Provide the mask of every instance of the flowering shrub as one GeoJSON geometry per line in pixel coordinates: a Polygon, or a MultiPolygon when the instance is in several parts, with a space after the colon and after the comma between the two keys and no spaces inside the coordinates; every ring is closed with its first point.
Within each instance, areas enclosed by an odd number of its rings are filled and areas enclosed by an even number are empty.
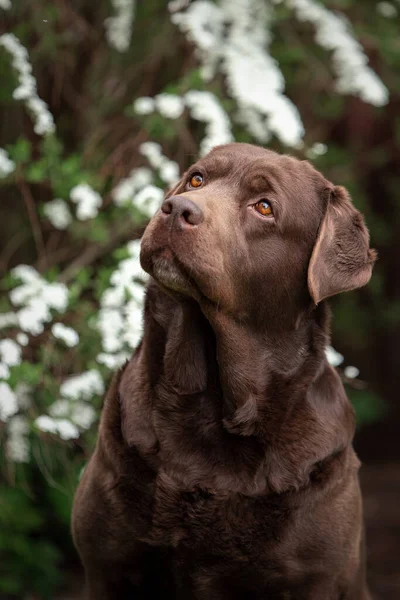
{"type": "MultiPolygon", "coordinates": [[[[185,70],[177,69],[161,90],[138,84],[136,96],[116,80],[113,61],[120,61],[119,74],[121,81],[130,68],[123,56],[134,55],[138,30],[134,19],[150,18],[145,8],[131,0],[112,0],[102,23],[96,22],[96,35],[106,73],[101,84],[111,100],[102,105],[99,121],[107,121],[110,112],[124,114],[126,126],[133,141],[114,142],[119,154],[113,158],[114,149],[98,143],[104,135],[99,128],[94,139],[86,128],[71,149],[71,133],[60,112],[53,118],[51,93],[41,98],[35,77],[36,67],[27,48],[34,37],[10,20],[13,30],[0,35],[0,60],[9,70],[8,96],[2,92],[1,101],[11,107],[18,103],[31,120],[0,152],[0,185],[17,188],[24,201],[37,256],[25,253],[25,261],[12,266],[3,278],[0,321],[0,434],[4,447],[3,466],[8,478],[17,484],[13,493],[6,492],[6,502],[17,502],[28,516],[23,528],[34,539],[43,516],[18,489],[35,488],[38,477],[44,477],[48,488],[41,506],[52,507],[62,522],[68,523],[71,496],[79,474],[93,446],[102,398],[111,373],[125,362],[141,338],[145,274],[138,263],[140,236],[148,219],[160,205],[165,189],[175,184],[182,169],[216,145],[235,140],[274,145],[315,159],[330,150],[316,138],[307,140],[299,110],[285,93],[285,79],[273,50],[273,32],[293,18],[312,25],[316,43],[332,53],[333,74],[331,83],[337,94],[353,94],[378,107],[388,102],[388,91],[372,69],[348,22],[315,0],[264,0],[175,1],[168,3],[170,40],[180,39],[190,59],[185,70]]],[[[35,590],[49,597],[58,580],[58,549],[31,541],[33,550],[43,556],[46,567],[41,575],[9,578],[0,574],[0,592],[15,594],[35,590]]],[[[42,22],[49,24],[35,57],[38,65],[47,51],[45,40],[61,27],[61,45],[77,44],[63,25],[67,16],[74,24],[74,36],[96,36],[85,12],[66,15],[43,5],[42,22]]],[[[17,18],[17,7],[8,0],[0,0],[0,9],[17,18]]],[[[343,357],[329,347],[326,355],[335,367],[343,363],[343,357]]],[[[346,381],[358,376],[357,368],[348,366],[342,373],[346,381]]],[[[68,103],[79,103],[78,114],[89,104],[67,94],[68,103]]],[[[20,556],[17,546],[12,551],[25,566],[30,564],[27,552],[20,556]]],[[[323,55],[327,65],[331,57],[323,55]]],[[[88,119],[94,118],[88,107],[88,119]]],[[[106,132],[112,138],[112,126],[106,132]]],[[[56,53],[58,41],[53,40],[56,53]]]]}

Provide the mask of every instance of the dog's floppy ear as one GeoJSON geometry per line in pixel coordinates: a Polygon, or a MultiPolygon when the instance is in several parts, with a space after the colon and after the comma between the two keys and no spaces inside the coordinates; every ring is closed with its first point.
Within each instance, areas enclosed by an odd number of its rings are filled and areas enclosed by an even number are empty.
{"type": "Polygon", "coordinates": [[[340,186],[333,186],[324,190],[327,198],[327,205],[310,261],[308,271],[308,286],[310,294],[316,304],[328,297],[366,285],[370,279],[373,265],[376,259],[376,251],[369,249],[369,234],[364,222],[362,214],[354,208],[347,190],[340,186]]]}

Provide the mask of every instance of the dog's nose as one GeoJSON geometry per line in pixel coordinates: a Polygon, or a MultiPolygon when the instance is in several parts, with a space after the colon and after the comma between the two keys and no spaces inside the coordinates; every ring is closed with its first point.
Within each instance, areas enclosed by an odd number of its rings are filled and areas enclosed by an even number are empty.
{"type": "Polygon", "coordinates": [[[199,225],[203,220],[204,216],[202,210],[195,202],[184,196],[173,196],[164,201],[161,207],[162,212],[168,219],[172,219],[175,225],[180,227],[185,226],[192,226],[199,225]]]}

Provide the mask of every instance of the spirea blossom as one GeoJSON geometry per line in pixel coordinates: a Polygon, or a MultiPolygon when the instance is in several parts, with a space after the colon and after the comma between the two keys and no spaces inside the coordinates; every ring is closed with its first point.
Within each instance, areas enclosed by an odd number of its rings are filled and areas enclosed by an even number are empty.
{"type": "Polygon", "coordinates": [[[328,345],[325,349],[326,356],[328,361],[333,367],[337,367],[338,366],[343,362],[344,358],[343,356],[332,347],[328,345]]]}
{"type": "Polygon", "coordinates": [[[389,2],[383,1],[377,3],[376,8],[377,12],[383,16],[387,18],[393,18],[397,16],[398,12],[397,7],[392,4],[389,2]]]}
{"type": "Polygon", "coordinates": [[[49,412],[52,417],[60,417],[67,418],[70,420],[81,429],[84,430],[89,429],[96,419],[96,411],[91,405],[86,402],[78,401],[72,401],[61,399],[59,399],[51,405],[49,412]]]}
{"type": "Polygon", "coordinates": [[[111,0],[111,2],[115,12],[115,16],[107,18],[105,22],[106,32],[107,39],[110,45],[120,52],[124,52],[128,50],[131,41],[132,29],[132,25],[135,9],[135,0],[111,0]]]}
{"type": "Polygon", "coordinates": [[[65,325],[61,323],[56,323],[52,326],[51,330],[54,337],[64,342],[65,345],[69,347],[75,347],[79,342],[79,336],[77,332],[72,328],[65,325]]]}
{"type": "Polygon", "coordinates": [[[19,345],[13,340],[9,339],[5,339],[0,342],[0,361],[8,366],[15,366],[21,364],[21,349],[19,345]]]}
{"type": "Polygon", "coordinates": [[[183,99],[179,96],[171,94],[164,93],[156,96],[155,99],[155,105],[159,113],[163,116],[170,119],[175,119],[179,118],[182,114],[185,107],[183,99]]]}
{"type": "Polygon", "coordinates": [[[101,196],[86,183],[82,183],[72,188],[70,195],[71,200],[77,205],[76,214],[77,218],[82,221],[94,218],[98,215],[98,210],[103,202],[101,196]]]}
{"type": "Polygon", "coordinates": [[[10,33],[6,33],[0,36],[0,46],[3,46],[12,56],[12,64],[18,75],[18,86],[13,93],[13,97],[18,100],[24,100],[25,104],[32,115],[34,123],[34,131],[39,135],[48,135],[55,131],[54,119],[48,108],[47,104],[38,96],[36,80],[32,73],[32,67],[29,61],[29,57],[28,52],[15,35],[10,33]]]}
{"type": "Polygon", "coordinates": [[[101,334],[103,351],[97,357],[98,362],[112,369],[122,366],[140,340],[142,333],[142,316],[144,297],[145,293],[143,283],[148,277],[141,267],[139,259],[140,249],[140,240],[135,240],[126,245],[130,257],[122,261],[112,275],[110,281],[111,286],[105,291],[101,299],[101,306],[98,316],[97,327],[101,334]]]}
{"type": "Polygon", "coordinates": [[[266,140],[270,132],[275,133],[286,145],[295,145],[302,137],[304,132],[302,123],[296,107],[284,94],[284,79],[279,67],[268,51],[270,40],[270,12],[266,3],[261,0],[255,0],[250,3],[246,0],[220,0],[217,4],[207,0],[200,0],[190,4],[187,10],[174,13],[171,18],[195,45],[203,65],[202,75],[206,81],[213,78],[218,67],[225,75],[229,90],[238,105],[242,123],[245,117],[257,119],[257,126],[250,121],[249,128],[253,133],[257,128],[260,132],[259,136],[266,140]]]}
{"type": "Polygon", "coordinates": [[[52,317],[51,309],[61,313],[66,310],[68,303],[68,289],[64,284],[55,282],[51,283],[47,282],[33,267],[26,265],[20,265],[11,271],[12,276],[22,280],[22,284],[14,288],[9,295],[11,302],[16,306],[21,307],[16,313],[17,320],[22,331],[36,335],[42,333],[44,329],[44,324],[50,321],[52,317]]]}
{"type": "Polygon", "coordinates": [[[61,230],[65,230],[69,226],[72,221],[72,217],[71,213],[67,204],[64,200],[60,199],[54,199],[44,205],[43,211],[46,216],[55,228],[61,230]]]}
{"type": "Polygon", "coordinates": [[[74,439],[79,437],[79,431],[76,425],[67,419],[57,419],[50,417],[46,415],[41,415],[35,420],[35,424],[41,431],[58,435],[62,439],[67,440],[74,439]]]}
{"type": "Polygon", "coordinates": [[[136,99],[133,105],[134,111],[139,115],[148,115],[154,112],[155,108],[155,100],[151,97],[141,97],[136,99]]]}
{"type": "Polygon", "coordinates": [[[0,148],[0,178],[4,178],[11,174],[15,169],[15,163],[9,158],[8,154],[4,149],[0,148]]]}
{"type": "Polygon", "coordinates": [[[359,369],[357,367],[353,366],[347,366],[344,370],[344,374],[346,378],[352,379],[358,377],[359,373],[359,369]]]}
{"type": "Polygon", "coordinates": [[[21,415],[16,415],[9,422],[7,429],[6,453],[9,460],[20,463],[28,462],[29,458],[30,450],[28,436],[29,430],[29,426],[27,418],[21,415]]]}
{"type": "Polygon", "coordinates": [[[63,382],[60,387],[60,395],[64,398],[75,400],[81,400],[79,399],[90,400],[95,395],[102,395],[104,392],[104,383],[100,373],[96,370],[92,369],[79,375],[73,376],[63,382]]]}
{"type": "Polygon", "coordinates": [[[336,84],[337,92],[344,94],[353,94],[357,95],[366,102],[378,106],[382,106],[388,103],[388,91],[382,82],[368,65],[368,59],[364,52],[362,47],[355,39],[350,32],[349,25],[345,19],[329,10],[314,0],[286,0],[288,5],[293,8],[299,20],[312,23],[316,29],[315,39],[319,45],[333,52],[333,64],[338,77],[336,84]]]}
{"type": "Polygon", "coordinates": [[[0,329],[10,327],[16,325],[18,325],[18,318],[16,313],[12,312],[8,312],[6,313],[0,313],[0,329]]]}
{"type": "Polygon", "coordinates": [[[152,183],[153,179],[153,172],[149,169],[142,166],[131,171],[130,175],[126,178],[122,179],[112,192],[113,201],[116,205],[121,206],[133,201],[135,194],[144,187],[152,183]]]}
{"type": "Polygon", "coordinates": [[[200,153],[203,157],[206,154],[215,146],[231,142],[233,141],[229,119],[215,95],[210,92],[204,91],[191,90],[185,94],[185,101],[189,108],[192,117],[196,120],[206,123],[206,135],[201,142],[200,153]]]}
{"type": "Polygon", "coordinates": [[[12,3],[11,5],[11,0],[0,0],[0,8],[4,9],[2,10],[7,10],[11,9],[12,3]]]}
{"type": "Polygon", "coordinates": [[[19,409],[16,396],[14,392],[11,388],[6,382],[0,381],[0,421],[6,422],[12,416],[17,413],[19,409]]]}
{"type": "Polygon", "coordinates": [[[166,183],[170,185],[176,183],[179,176],[179,168],[176,162],[170,160],[163,154],[161,146],[154,142],[145,142],[140,145],[139,150],[142,155],[146,157],[151,167],[158,171],[160,178],[166,183]]]}

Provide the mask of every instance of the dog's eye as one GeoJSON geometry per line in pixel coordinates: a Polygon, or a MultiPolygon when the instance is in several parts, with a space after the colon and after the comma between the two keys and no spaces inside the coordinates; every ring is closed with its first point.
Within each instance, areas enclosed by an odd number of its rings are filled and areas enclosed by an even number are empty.
{"type": "Polygon", "coordinates": [[[192,176],[189,183],[191,188],[197,188],[201,186],[203,182],[203,177],[200,173],[196,173],[192,175],[192,176]]]}
{"type": "Polygon", "coordinates": [[[254,205],[255,210],[264,216],[268,216],[272,214],[272,208],[269,202],[265,200],[261,200],[254,205]]]}

